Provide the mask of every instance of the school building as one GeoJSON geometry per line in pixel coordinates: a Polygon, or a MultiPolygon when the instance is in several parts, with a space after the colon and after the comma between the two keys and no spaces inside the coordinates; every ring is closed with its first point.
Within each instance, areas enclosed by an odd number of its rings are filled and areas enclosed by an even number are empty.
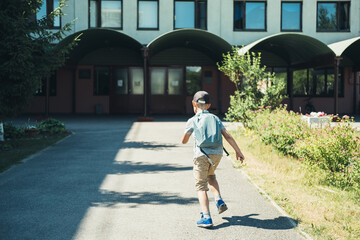
{"type": "MultiPolygon", "coordinates": [[[[246,46],[241,52],[252,51],[262,53],[262,63],[287,84],[287,93],[289,98],[285,101],[292,110],[305,112],[305,106],[313,105],[313,110],[334,113],[360,114],[360,0],[354,0],[155,0],[69,0],[64,10],[65,16],[54,20],[54,30],[76,18],[73,29],[65,41],[79,35],[81,40],[72,51],[66,64],[40,86],[28,109],[29,113],[89,114],[93,113],[114,114],[136,113],[145,115],[161,113],[192,113],[191,101],[194,93],[200,89],[208,91],[212,97],[212,112],[225,113],[229,105],[229,96],[235,91],[235,85],[217,69],[216,63],[222,60],[222,54],[231,50],[232,46],[246,46]]],[[[37,14],[39,18],[50,12],[59,5],[58,0],[44,0],[44,5],[37,14]]]]}

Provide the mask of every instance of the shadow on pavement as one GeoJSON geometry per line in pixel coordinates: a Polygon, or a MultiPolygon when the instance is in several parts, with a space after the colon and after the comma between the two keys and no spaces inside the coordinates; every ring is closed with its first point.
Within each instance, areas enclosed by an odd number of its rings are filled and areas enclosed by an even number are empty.
{"type": "Polygon", "coordinates": [[[125,154],[123,159],[117,159],[122,150],[131,149],[135,151],[143,149],[156,151],[174,148],[176,145],[148,141],[138,142],[125,140],[134,122],[126,118],[107,118],[102,119],[96,118],[91,119],[85,118],[65,119],[71,130],[75,132],[72,136],[45,150],[36,155],[24,164],[20,165],[0,174],[0,239],[74,239],[90,207],[94,206],[115,207],[123,206],[131,208],[146,204],[158,205],[163,204],[178,204],[183,205],[196,202],[196,198],[183,198],[180,193],[154,192],[128,192],[104,191],[100,189],[107,176],[113,174],[149,174],[161,172],[171,172],[192,170],[190,167],[166,163],[150,163],[137,159],[133,161],[125,154]]]}
{"type": "Polygon", "coordinates": [[[122,161],[117,163],[114,163],[120,167],[116,168],[111,172],[114,174],[130,174],[149,173],[154,173],[163,172],[186,171],[192,170],[192,167],[185,167],[168,164],[147,164],[142,162],[122,161]]]}
{"type": "MultiPolygon", "coordinates": [[[[283,230],[295,228],[291,223],[290,224],[289,218],[281,216],[274,219],[259,219],[253,218],[253,216],[257,216],[260,214],[248,214],[250,215],[241,216],[223,217],[223,219],[229,221],[213,227],[212,229],[218,229],[236,225],[243,226],[253,227],[257,228],[275,230],[283,230]]],[[[299,222],[293,219],[292,219],[296,224],[296,226],[299,222]]]]}
{"type": "Polygon", "coordinates": [[[162,150],[168,148],[172,148],[177,147],[177,145],[169,144],[158,144],[155,142],[124,142],[121,148],[123,149],[130,148],[134,148],[150,150],[162,150]]]}
{"type": "MultiPolygon", "coordinates": [[[[197,202],[197,198],[188,198],[180,197],[180,195],[167,193],[168,192],[118,192],[102,190],[101,193],[101,197],[100,201],[92,203],[92,206],[99,207],[111,207],[116,208],[118,204],[129,204],[131,208],[135,208],[140,205],[144,205],[149,204],[154,205],[175,204],[182,205],[191,204],[197,202]]],[[[124,207],[124,205],[119,206],[117,207],[124,207]]]]}

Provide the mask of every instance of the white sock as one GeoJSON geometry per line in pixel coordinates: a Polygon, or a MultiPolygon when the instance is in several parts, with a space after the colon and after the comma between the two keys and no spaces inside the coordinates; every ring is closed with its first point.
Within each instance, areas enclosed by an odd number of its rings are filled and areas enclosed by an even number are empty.
{"type": "Polygon", "coordinates": [[[215,196],[215,202],[216,202],[221,199],[222,199],[221,196],[222,195],[217,195],[219,196],[215,196]]]}
{"type": "Polygon", "coordinates": [[[210,218],[210,212],[205,212],[204,211],[203,216],[205,219],[210,218]]]}

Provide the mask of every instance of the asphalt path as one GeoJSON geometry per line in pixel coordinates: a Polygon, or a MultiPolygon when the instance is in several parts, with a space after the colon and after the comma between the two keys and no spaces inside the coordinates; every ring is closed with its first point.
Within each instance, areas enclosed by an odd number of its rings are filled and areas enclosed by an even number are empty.
{"type": "Polygon", "coordinates": [[[79,240],[104,239],[244,239],[268,240],[277,239],[291,240],[304,239],[287,218],[283,215],[267,200],[257,190],[242,173],[233,168],[230,161],[224,157],[216,173],[223,197],[229,208],[227,211],[218,216],[213,198],[210,193],[210,208],[214,224],[212,229],[204,229],[196,227],[196,222],[200,217],[200,209],[196,196],[192,171],[192,157],[193,139],[186,146],[180,143],[185,125],[186,118],[173,118],[159,117],[153,122],[136,122],[134,117],[75,117],[62,119],[75,134],[29,158],[22,164],[17,165],[0,175],[0,240],[23,239],[75,239],[79,240]]]}

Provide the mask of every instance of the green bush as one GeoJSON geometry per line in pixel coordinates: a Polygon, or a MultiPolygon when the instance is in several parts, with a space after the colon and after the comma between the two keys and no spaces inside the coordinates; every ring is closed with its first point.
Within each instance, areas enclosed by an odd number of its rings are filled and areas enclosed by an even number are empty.
{"type": "Polygon", "coordinates": [[[356,132],[351,126],[349,121],[338,123],[334,126],[327,126],[323,128],[312,129],[302,120],[300,115],[293,112],[286,111],[285,106],[274,110],[267,108],[247,113],[250,117],[248,123],[248,127],[254,130],[255,132],[265,144],[271,145],[281,153],[291,155],[305,162],[319,167],[327,171],[327,177],[329,184],[343,188],[358,188],[360,185],[360,140],[355,136],[356,132]]]}
{"type": "Polygon", "coordinates": [[[5,139],[13,139],[20,138],[24,136],[24,128],[20,127],[17,127],[9,123],[6,123],[2,126],[4,126],[4,135],[5,139]]]}
{"type": "Polygon", "coordinates": [[[359,172],[360,154],[360,143],[355,136],[355,132],[352,128],[350,122],[342,122],[344,123],[339,123],[333,127],[328,126],[323,129],[313,130],[308,138],[297,141],[293,149],[294,154],[299,158],[317,165],[321,168],[329,172],[329,180],[332,184],[342,188],[359,184],[360,170],[359,172]]]}
{"type": "Polygon", "coordinates": [[[234,83],[237,88],[234,95],[230,97],[230,106],[226,115],[226,119],[230,121],[240,121],[247,125],[248,118],[247,114],[249,110],[257,110],[261,106],[265,106],[278,107],[282,101],[286,96],[282,94],[285,88],[285,82],[275,77],[275,73],[270,73],[266,71],[266,66],[261,65],[261,53],[248,52],[245,54],[241,54],[239,47],[233,47],[232,51],[223,55],[223,61],[217,64],[220,71],[222,71],[234,83]]]}
{"type": "Polygon", "coordinates": [[[249,119],[248,126],[252,129],[259,135],[261,140],[266,144],[269,144],[275,147],[276,149],[284,154],[292,154],[294,145],[297,140],[306,138],[309,134],[308,130],[309,130],[305,122],[301,121],[299,115],[291,111],[289,113],[286,109],[286,105],[273,110],[269,107],[265,108],[260,108],[259,110],[248,113],[249,119]]]}
{"type": "Polygon", "coordinates": [[[52,118],[48,118],[48,119],[41,121],[37,126],[37,127],[42,134],[53,134],[64,133],[67,131],[64,123],[58,120],[52,118]]]}

